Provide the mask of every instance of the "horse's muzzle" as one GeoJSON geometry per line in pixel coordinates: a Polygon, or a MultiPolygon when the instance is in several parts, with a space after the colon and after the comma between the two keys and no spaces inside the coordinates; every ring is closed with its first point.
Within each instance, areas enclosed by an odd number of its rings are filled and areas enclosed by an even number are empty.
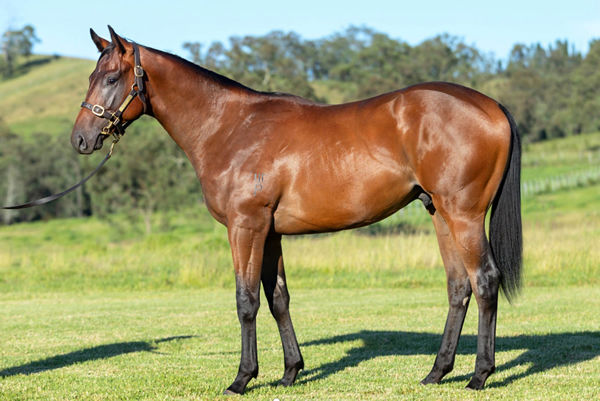
{"type": "MultiPolygon", "coordinates": [[[[82,133],[76,133],[72,135],[71,142],[73,148],[81,154],[91,154],[94,150],[102,148],[102,139],[98,138],[96,140],[92,147],[90,143],[82,133]]],[[[103,135],[98,135],[98,137],[103,137],[103,135]]]]}

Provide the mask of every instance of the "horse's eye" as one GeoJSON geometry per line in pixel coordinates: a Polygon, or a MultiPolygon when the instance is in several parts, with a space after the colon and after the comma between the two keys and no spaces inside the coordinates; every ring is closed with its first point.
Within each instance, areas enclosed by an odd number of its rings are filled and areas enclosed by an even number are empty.
{"type": "Polygon", "coordinates": [[[114,77],[108,77],[106,83],[107,81],[107,85],[111,85],[115,84],[118,80],[118,78],[114,77]]]}

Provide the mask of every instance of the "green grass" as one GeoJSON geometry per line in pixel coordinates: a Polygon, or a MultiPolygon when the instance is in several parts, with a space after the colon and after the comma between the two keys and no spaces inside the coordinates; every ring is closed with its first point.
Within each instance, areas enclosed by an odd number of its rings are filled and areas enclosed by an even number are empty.
{"type": "Polygon", "coordinates": [[[587,134],[523,145],[523,168],[522,181],[526,181],[538,180],[581,171],[600,165],[600,133],[587,134]]]}
{"type": "MultiPolygon", "coordinates": [[[[596,316],[600,306],[600,251],[597,246],[600,235],[600,213],[597,208],[600,185],[532,197],[524,202],[525,244],[525,286],[522,294],[511,307],[501,298],[498,326],[497,369],[484,391],[475,393],[463,389],[472,373],[476,343],[476,304],[473,300],[453,371],[441,386],[422,387],[418,384],[433,364],[444,323],[447,306],[444,274],[433,233],[425,215],[395,217],[375,230],[358,230],[328,235],[287,238],[283,246],[292,301],[292,313],[307,366],[292,389],[272,386],[282,373],[282,357],[278,333],[263,299],[258,321],[260,377],[249,385],[246,399],[273,400],[370,399],[455,399],[594,400],[600,395],[600,322],[596,316]]],[[[120,220],[72,219],[0,227],[0,344],[0,400],[59,400],[183,400],[216,399],[236,374],[239,358],[239,329],[236,316],[231,259],[224,228],[216,224],[204,210],[157,215],[155,225],[164,227],[147,236],[141,227],[120,220]]]]}
{"type": "MultiPolygon", "coordinates": [[[[274,387],[283,372],[282,352],[278,332],[264,301],[257,320],[260,376],[249,384],[245,399],[270,400],[322,400],[459,399],[594,400],[600,395],[600,325],[596,316],[600,306],[600,290],[596,287],[529,288],[513,307],[501,301],[499,317],[497,349],[497,372],[491,376],[484,392],[472,392],[463,389],[473,371],[476,343],[476,309],[473,303],[464,328],[454,370],[441,385],[423,387],[418,383],[428,372],[435,357],[446,314],[446,294],[442,289],[365,289],[360,291],[341,289],[298,289],[292,282],[292,313],[306,365],[293,388],[274,387]]],[[[55,293],[25,297],[10,294],[1,296],[0,365],[0,400],[182,400],[217,399],[234,378],[239,361],[239,332],[233,291],[225,290],[155,291],[104,293],[83,295],[55,293]]]]}
{"type": "MultiPolygon", "coordinates": [[[[71,219],[23,224],[0,228],[0,291],[18,292],[128,290],[151,289],[169,290],[206,287],[231,288],[234,284],[230,254],[225,228],[213,220],[203,206],[198,209],[157,215],[153,234],[145,235],[142,227],[116,217],[107,222],[95,219],[71,219]]],[[[431,223],[425,211],[417,209],[412,216],[396,215],[372,228],[316,236],[286,237],[283,244],[285,261],[290,280],[303,288],[323,286],[341,288],[385,287],[390,288],[443,288],[445,284],[443,269],[431,223]]],[[[547,286],[557,282],[566,285],[600,284],[600,250],[597,245],[600,237],[600,212],[597,208],[600,185],[537,196],[524,201],[525,281],[528,285],[547,286]]]]}

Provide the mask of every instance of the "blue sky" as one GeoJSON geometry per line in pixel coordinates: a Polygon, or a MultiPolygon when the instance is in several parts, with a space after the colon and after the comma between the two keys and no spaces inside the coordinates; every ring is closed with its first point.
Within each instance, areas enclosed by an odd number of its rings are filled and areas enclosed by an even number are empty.
{"type": "Polygon", "coordinates": [[[474,44],[482,51],[505,59],[514,43],[541,43],[545,46],[559,39],[567,39],[580,51],[586,52],[590,38],[600,38],[600,0],[544,1],[510,0],[492,1],[444,1],[430,0],[412,1],[364,0],[360,2],[346,1],[305,0],[288,2],[283,0],[163,1],[146,0],[128,1],[101,1],[62,0],[48,1],[18,0],[0,0],[0,29],[3,33],[8,27],[19,28],[28,23],[33,25],[42,42],[34,48],[35,53],[56,54],[89,58],[97,58],[96,49],[89,38],[88,30],[91,26],[102,36],[108,36],[106,25],[110,24],[118,33],[146,45],[187,56],[181,46],[184,41],[198,41],[207,45],[215,40],[226,41],[230,36],[247,34],[260,35],[273,30],[295,31],[305,38],[314,39],[342,30],[351,25],[366,25],[415,45],[426,39],[445,32],[461,37],[469,44],[474,44]]]}

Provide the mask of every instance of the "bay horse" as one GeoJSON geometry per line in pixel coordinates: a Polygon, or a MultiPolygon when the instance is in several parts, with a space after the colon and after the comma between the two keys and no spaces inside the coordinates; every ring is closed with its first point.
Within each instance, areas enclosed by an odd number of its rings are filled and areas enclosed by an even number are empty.
{"type": "Polygon", "coordinates": [[[206,205],[212,216],[227,227],[236,280],[237,313],[241,327],[241,359],[237,376],[225,394],[242,394],[250,380],[258,375],[256,324],[261,281],[272,314],[277,323],[283,345],[284,369],[281,385],[292,385],[304,364],[289,313],[289,300],[281,246],[282,235],[329,232],[369,225],[387,217],[414,200],[421,199],[432,217],[446,273],[449,309],[439,352],[430,372],[421,383],[438,383],[453,367],[457,345],[472,292],[479,308],[477,352],[474,374],[466,387],[480,390],[495,367],[495,344],[498,295],[500,286],[509,300],[519,290],[522,259],[522,238],[520,192],[520,141],[514,120],[502,105],[475,90],[445,82],[423,83],[364,100],[338,105],[324,105],[288,94],[260,92],[173,55],[125,40],[109,26],[111,42],[89,31],[101,55],[92,74],[85,102],[75,122],[70,141],[77,151],[86,155],[102,147],[103,139],[121,124],[127,125],[145,113],[157,119],[188,157],[200,181],[206,205]],[[490,207],[489,242],[486,236],[485,219],[490,207]],[[101,117],[109,119],[109,130],[101,117]]]}

